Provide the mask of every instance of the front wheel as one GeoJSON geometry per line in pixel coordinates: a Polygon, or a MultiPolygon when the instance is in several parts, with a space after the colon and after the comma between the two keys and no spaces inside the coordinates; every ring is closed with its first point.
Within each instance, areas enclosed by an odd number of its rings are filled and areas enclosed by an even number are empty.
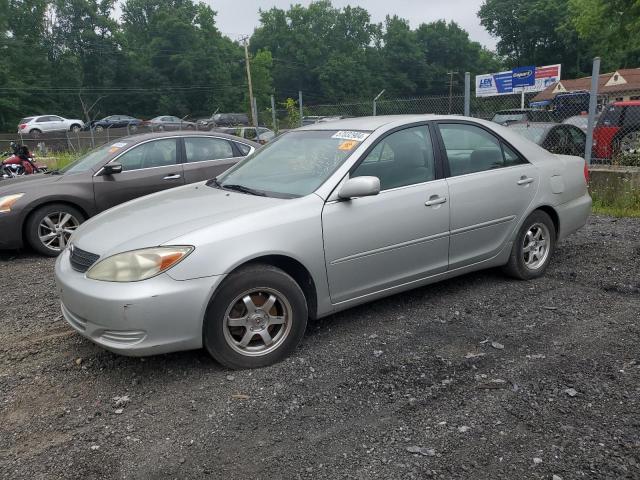
{"type": "Polygon", "coordinates": [[[276,363],[291,354],[300,342],[305,332],[308,314],[306,299],[300,287],[293,278],[283,271],[270,265],[252,265],[230,275],[224,282],[208,307],[203,330],[203,340],[205,348],[220,363],[230,368],[238,369],[263,367],[276,363]]]}
{"type": "Polygon", "coordinates": [[[80,132],[82,128],[81,125],[75,124],[71,126],[70,129],[72,132],[76,133],[80,132]]]}
{"type": "Polygon", "coordinates": [[[554,224],[548,214],[540,210],[536,210],[527,217],[517,234],[508,263],[504,268],[506,274],[518,279],[528,280],[540,277],[545,273],[555,248],[556,238],[556,232],[554,224]]]}
{"type": "Polygon", "coordinates": [[[27,243],[36,251],[44,255],[53,257],[58,255],[67,245],[72,234],[85,219],[83,214],[78,210],[70,205],[62,204],[50,204],[39,208],[33,212],[27,221],[25,230],[27,243]]]}

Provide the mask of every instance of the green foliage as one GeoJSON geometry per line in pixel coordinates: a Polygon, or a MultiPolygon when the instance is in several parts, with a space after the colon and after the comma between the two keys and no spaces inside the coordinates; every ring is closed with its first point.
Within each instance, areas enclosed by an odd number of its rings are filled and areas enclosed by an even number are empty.
{"type": "Polygon", "coordinates": [[[291,98],[287,98],[281,105],[286,109],[287,115],[284,121],[284,128],[295,128],[299,127],[301,122],[298,102],[291,98]]]}
{"type": "Polygon", "coordinates": [[[591,44],[602,58],[606,68],[613,69],[624,67],[637,67],[640,62],[640,0],[569,0],[569,7],[573,25],[583,41],[591,44]]]}
{"type": "Polygon", "coordinates": [[[509,67],[529,65],[545,65],[559,63],[563,64],[563,78],[574,78],[591,72],[591,62],[594,52],[592,44],[581,41],[573,23],[574,12],[570,9],[570,0],[485,0],[478,13],[482,25],[494,36],[498,38],[497,52],[506,59],[509,67]]]}
{"type": "Polygon", "coordinates": [[[592,189],[590,193],[593,200],[593,212],[618,217],[640,217],[640,188],[634,187],[627,181],[624,189],[616,188],[615,190],[611,189],[602,189],[596,190],[592,189]]]}

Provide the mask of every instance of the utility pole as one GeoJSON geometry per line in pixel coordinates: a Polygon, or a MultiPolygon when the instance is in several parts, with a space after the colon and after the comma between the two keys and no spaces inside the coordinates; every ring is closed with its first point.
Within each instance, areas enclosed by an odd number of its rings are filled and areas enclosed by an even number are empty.
{"type": "Polygon", "coordinates": [[[456,72],[451,71],[453,72],[447,72],[447,75],[449,75],[449,83],[448,81],[449,89],[449,106],[448,113],[451,114],[452,108],[452,99],[453,89],[454,83],[453,76],[458,74],[460,72],[454,71],[456,72]]]}
{"type": "Polygon", "coordinates": [[[246,36],[241,39],[244,44],[246,66],[248,83],[249,93],[249,98],[251,111],[252,121],[255,128],[258,124],[256,116],[256,112],[254,108],[254,100],[252,84],[250,64],[249,57],[248,48],[248,44],[247,40],[250,37],[246,36]]]}

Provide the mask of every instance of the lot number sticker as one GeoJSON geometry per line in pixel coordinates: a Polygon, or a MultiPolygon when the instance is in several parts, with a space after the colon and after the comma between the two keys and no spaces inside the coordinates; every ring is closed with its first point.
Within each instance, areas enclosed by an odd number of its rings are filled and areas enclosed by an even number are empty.
{"type": "Polygon", "coordinates": [[[331,138],[335,139],[352,140],[359,142],[364,141],[369,135],[369,133],[360,132],[356,131],[337,131],[331,138]]]}

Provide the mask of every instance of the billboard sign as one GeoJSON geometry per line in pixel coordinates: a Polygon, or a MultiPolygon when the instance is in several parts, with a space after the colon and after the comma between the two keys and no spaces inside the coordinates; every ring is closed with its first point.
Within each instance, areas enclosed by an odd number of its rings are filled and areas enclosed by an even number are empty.
{"type": "Polygon", "coordinates": [[[523,92],[537,92],[545,90],[548,86],[552,85],[560,81],[561,71],[561,64],[539,67],[519,67],[512,70],[496,73],[476,76],[476,97],[482,97],[513,94],[523,92]]]}

